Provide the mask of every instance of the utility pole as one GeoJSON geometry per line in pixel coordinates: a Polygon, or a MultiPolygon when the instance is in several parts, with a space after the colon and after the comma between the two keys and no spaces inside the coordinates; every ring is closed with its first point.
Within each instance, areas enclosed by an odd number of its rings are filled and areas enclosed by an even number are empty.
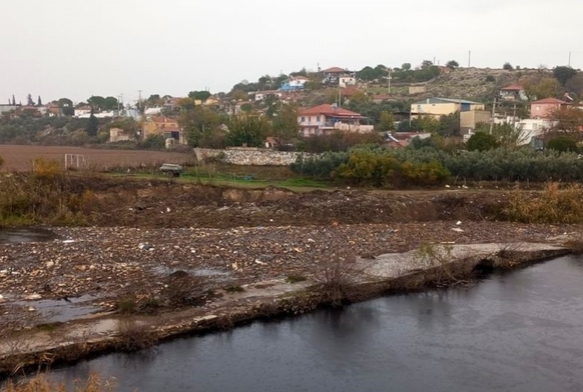
{"type": "Polygon", "coordinates": [[[388,73],[388,78],[387,76],[388,84],[388,93],[390,96],[391,92],[391,79],[392,79],[391,75],[391,71],[389,68],[388,73]]]}
{"type": "Polygon", "coordinates": [[[470,68],[471,64],[471,51],[472,50],[468,51],[468,68],[470,68]]]}
{"type": "Polygon", "coordinates": [[[568,65],[570,68],[571,64],[571,51],[569,51],[568,61],[568,65]]]}
{"type": "Polygon", "coordinates": [[[494,98],[492,109],[491,120],[490,125],[489,134],[492,134],[495,117],[495,110],[496,108],[497,98],[494,98]]]}

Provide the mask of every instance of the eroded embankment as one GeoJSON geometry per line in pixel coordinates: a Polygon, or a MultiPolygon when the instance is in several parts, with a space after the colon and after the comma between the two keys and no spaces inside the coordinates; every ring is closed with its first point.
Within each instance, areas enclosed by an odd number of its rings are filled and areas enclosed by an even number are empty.
{"type": "Polygon", "coordinates": [[[406,253],[381,255],[372,260],[359,259],[349,267],[339,264],[325,265],[327,280],[316,276],[317,283],[312,280],[292,284],[281,279],[251,283],[243,286],[244,291],[226,293],[203,308],[194,308],[153,316],[125,317],[113,314],[101,315],[89,320],[80,320],[38,329],[12,336],[0,342],[0,372],[5,375],[24,370],[78,360],[92,355],[115,350],[134,350],[144,348],[184,334],[195,334],[223,330],[256,320],[306,313],[322,306],[369,299],[393,292],[404,292],[442,285],[459,283],[479,272],[490,270],[515,268],[542,260],[567,254],[569,250],[560,246],[538,243],[452,245],[442,244],[428,246],[406,253]],[[341,273],[332,273],[340,269],[341,273]]]}

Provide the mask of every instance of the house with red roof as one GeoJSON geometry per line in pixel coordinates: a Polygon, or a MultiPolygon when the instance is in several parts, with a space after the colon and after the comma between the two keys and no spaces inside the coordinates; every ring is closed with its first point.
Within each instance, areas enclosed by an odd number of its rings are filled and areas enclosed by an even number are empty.
{"type": "Polygon", "coordinates": [[[553,98],[547,98],[535,101],[530,103],[530,119],[547,119],[551,118],[553,111],[562,108],[566,107],[570,104],[568,102],[553,98]]]}
{"type": "Polygon", "coordinates": [[[362,124],[367,118],[358,113],[339,107],[336,105],[324,104],[312,108],[300,110],[298,114],[298,122],[302,136],[307,137],[329,134],[338,131],[346,132],[365,133],[374,131],[374,126],[362,124]]]}
{"type": "Polygon", "coordinates": [[[507,101],[526,101],[527,97],[524,89],[522,86],[515,84],[502,88],[499,92],[499,96],[502,100],[507,101]]]}
{"type": "Polygon", "coordinates": [[[342,88],[350,86],[356,85],[356,73],[339,67],[332,67],[322,71],[324,78],[323,83],[332,85],[336,85],[342,88]]]}

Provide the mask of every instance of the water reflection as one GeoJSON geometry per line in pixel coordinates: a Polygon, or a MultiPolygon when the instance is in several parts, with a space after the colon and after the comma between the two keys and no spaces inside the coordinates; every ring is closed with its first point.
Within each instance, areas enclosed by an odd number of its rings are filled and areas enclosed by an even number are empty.
{"type": "Polygon", "coordinates": [[[122,355],[109,355],[61,372],[66,378],[82,377],[95,368],[105,376],[118,376],[120,390],[161,391],[309,391],[469,391],[481,392],[497,390],[538,392],[583,390],[583,375],[580,371],[583,351],[583,271],[581,259],[565,257],[510,274],[494,275],[475,286],[388,297],[352,306],[342,311],[324,311],[275,323],[256,323],[230,332],[178,340],[161,346],[154,356],[141,358],[122,355]]]}

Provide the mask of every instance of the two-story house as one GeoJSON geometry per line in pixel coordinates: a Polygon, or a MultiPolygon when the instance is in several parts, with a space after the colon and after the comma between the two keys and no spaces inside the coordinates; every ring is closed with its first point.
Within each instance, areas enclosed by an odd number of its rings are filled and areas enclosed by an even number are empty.
{"type": "Polygon", "coordinates": [[[142,124],[143,139],[154,135],[162,135],[166,139],[172,139],[181,144],[186,144],[187,142],[183,130],[179,127],[178,120],[163,116],[154,116],[152,117],[148,117],[142,124]]]}
{"type": "Polygon", "coordinates": [[[318,135],[325,135],[336,131],[362,133],[372,132],[375,128],[371,125],[364,125],[360,123],[367,118],[358,113],[354,112],[339,107],[335,105],[325,104],[299,111],[298,116],[298,122],[302,136],[307,137],[318,135]]]}
{"type": "Polygon", "coordinates": [[[530,103],[530,119],[550,119],[554,111],[561,108],[568,107],[566,106],[570,104],[568,102],[553,98],[547,98],[535,101],[530,103]]]}
{"type": "Polygon", "coordinates": [[[525,91],[523,87],[519,85],[510,85],[503,88],[499,91],[499,96],[502,100],[507,101],[525,101],[528,99],[526,95],[525,91]]]}
{"type": "Polygon", "coordinates": [[[333,67],[322,71],[324,76],[323,83],[333,85],[337,85],[342,88],[350,86],[356,85],[356,77],[355,73],[339,67],[333,67]]]}

